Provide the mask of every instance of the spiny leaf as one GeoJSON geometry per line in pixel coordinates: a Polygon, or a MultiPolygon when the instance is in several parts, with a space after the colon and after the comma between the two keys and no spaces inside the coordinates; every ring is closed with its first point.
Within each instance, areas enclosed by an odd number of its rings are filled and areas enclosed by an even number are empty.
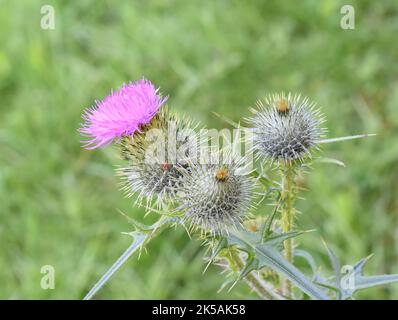
{"type": "Polygon", "coordinates": [[[274,247],[281,246],[285,240],[296,237],[305,233],[313,231],[311,230],[308,231],[293,231],[285,233],[275,234],[271,234],[268,238],[264,239],[263,243],[265,243],[271,246],[276,246],[274,247]]]}
{"type": "Polygon", "coordinates": [[[216,247],[212,250],[212,253],[209,259],[209,261],[203,272],[204,273],[205,273],[210,265],[220,253],[223,249],[227,248],[228,244],[226,239],[225,238],[221,238],[218,242],[216,247]]]}
{"type": "Polygon", "coordinates": [[[326,293],[313,283],[293,265],[284,258],[279,252],[279,251],[272,246],[265,244],[256,244],[249,239],[253,237],[246,237],[247,232],[231,233],[226,237],[230,246],[236,246],[242,250],[249,253],[249,252],[253,253],[259,262],[259,266],[264,267],[266,266],[280,273],[288,279],[313,299],[329,300],[329,298],[326,293]]]}
{"type": "Polygon", "coordinates": [[[213,250],[211,259],[214,259],[221,251],[222,250],[226,248],[228,244],[226,239],[225,238],[221,238],[218,242],[217,247],[213,250]]]}
{"type": "Polygon", "coordinates": [[[294,256],[303,258],[308,264],[310,266],[313,276],[315,277],[317,273],[317,267],[314,259],[310,253],[304,250],[296,249],[294,251],[294,256]]]}
{"type": "Polygon", "coordinates": [[[364,276],[360,276],[356,278],[355,282],[356,290],[360,290],[377,286],[389,284],[393,283],[398,282],[398,274],[392,274],[390,275],[386,274],[386,275],[364,276]]]}
{"type": "MultiPolygon", "coordinates": [[[[135,229],[140,231],[145,232],[153,229],[151,229],[152,226],[145,225],[139,222],[133,218],[132,218],[126,214],[119,210],[119,213],[123,215],[128,221],[130,223],[134,226],[135,229]]],[[[129,234],[128,232],[127,234],[129,234]]]]}
{"type": "Polygon", "coordinates": [[[314,283],[319,285],[320,286],[333,291],[338,292],[336,293],[340,292],[340,288],[337,288],[329,283],[329,282],[322,278],[318,278],[318,274],[315,279],[313,281],[314,283]]]}
{"type": "Polygon", "coordinates": [[[243,279],[243,278],[251,272],[254,271],[259,270],[259,266],[260,266],[258,259],[257,260],[253,254],[248,254],[246,261],[245,267],[242,269],[238,279],[239,280],[243,279]]]}
{"type": "Polygon", "coordinates": [[[262,234],[263,239],[263,243],[268,236],[272,233],[271,227],[277,212],[280,206],[283,202],[283,201],[280,195],[279,196],[277,202],[277,203],[271,216],[266,220],[264,224],[262,234]]]}
{"type": "Polygon", "coordinates": [[[339,260],[332,250],[322,238],[322,241],[327,251],[335,276],[335,284],[333,284],[337,287],[340,287],[341,275],[341,265],[339,260]]]}
{"type": "Polygon", "coordinates": [[[88,300],[92,298],[96,293],[111,277],[127,260],[131,255],[141,248],[142,244],[147,240],[148,234],[141,233],[137,232],[133,232],[129,235],[133,236],[134,241],[127,249],[118,259],[107,271],[101,278],[92,288],[87,294],[84,298],[84,300],[88,300]]]}
{"type": "Polygon", "coordinates": [[[139,223],[135,224],[136,230],[132,232],[125,233],[133,238],[133,242],[126,250],[117,260],[106,272],[96,284],[92,288],[87,294],[84,298],[84,300],[89,300],[96,294],[98,290],[102,288],[105,284],[118,269],[127,261],[129,257],[143,247],[148,241],[152,239],[155,233],[168,226],[171,224],[176,222],[176,218],[167,218],[162,216],[156,223],[150,226],[145,226],[139,223]]]}
{"type": "Polygon", "coordinates": [[[356,291],[373,287],[383,285],[394,283],[398,282],[398,274],[385,275],[365,276],[363,274],[363,269],[365,265],[370,259],[373,256],[371,255],[357,262],[353,267],[353,271],[349,273],[345,276],[343,280],[347,280],[348,287],[341,287],[342,299],[346,299],[351,297],[356,291]]]}
{"type": "Polygon", "coordinates": [[[313,283],[293,265],[289,262],[277,251],[273,248],[266,245],[262,245],[256,248],[256,252],[264,258],[264,264],[277,271],[281,273],[288,279],[292,282],[304,292],[308,294],[312,299],[329,300],[329,298],[323,290],[322,290],[313,283]]]}
{"type": "Polygon", "coordinates": [[[268,187],[271,185],[275,185],[276,183],[276,182],[272,180],[263,174],[258,172],[257,170],[252,170],[254,171],[250,172],[250,175],[258,181],[263,185],[267,187],[268,187]]]}

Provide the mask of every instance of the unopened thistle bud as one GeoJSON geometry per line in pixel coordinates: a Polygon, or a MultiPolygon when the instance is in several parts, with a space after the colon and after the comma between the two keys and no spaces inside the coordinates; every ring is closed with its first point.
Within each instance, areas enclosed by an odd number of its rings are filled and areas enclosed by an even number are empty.
{"type": "Polygon", "coordinates": [[[192,229],[198,228],[205,232],[216,233],[223,233],[233,226],[241,223],[244,217],[247,215],[250,208],[254,183],[250,177],[239,172],[239,165],[235,163],[229,164],[215,164],[191,166],[190,171],[184,174],[183,181],[184,181],[178,194],[180,206],[176,210],[184,212],[184,220],[189,221],[192,229]]]}
{"type": "Polygon", "coordinates": [[[303,98],[299,95],[292,96],[290,93],[286,96],[282,93],[269,96],[257,103],[258,108],[254,110],[255,115],[249,120],[254,130],[254,148],[260,157],[276,161],[282,161],[286,162],[296,160],[303,161],[305,157],[311,156],[311,150],[317,147],[317,143],[325,131],[320,125],[325,121],[319,111],[315,107],[314,103],[309,102],[308,98],[303,98]]]}
{"type": "Polygon", "coordinates": [[[170,202],[174,201],[175,196],[182,173],[181,168],[186,168],[188,162],[195,163],[197,154],[196,145],[196,136],[190,123],[184,119],[178,119],[165,108],[164,108],[153,118],[149,124],[141,129],[141,134],[134,136],[127,136],[122,139],[119,144],[123,159],[128,160],[128,165],[118,170],[119,175],[123,178],[122,188],[129,197],[137,192],[139,203],[144,197],[148,204],[154,199],[157,205],[161,206],[170,202]]]}

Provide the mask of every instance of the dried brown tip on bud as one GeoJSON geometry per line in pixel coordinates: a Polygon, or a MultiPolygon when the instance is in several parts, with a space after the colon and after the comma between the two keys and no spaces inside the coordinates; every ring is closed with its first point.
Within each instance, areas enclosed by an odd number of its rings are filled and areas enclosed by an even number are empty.
{"type": "Polygon", "coordinates": [[[229,175],[228,171],[225,167],[221,167],[216,173],[216,179],[219,181],[225,181],[227,179],[229,175]]]}
{"type": "Polygon", "coordinates": [[[286,99],[282,98],[277,102],[277,108],[278,112],[282,113],[286,113],[288,110],[289,104],[288,106],[288,101],[286,99]]]}

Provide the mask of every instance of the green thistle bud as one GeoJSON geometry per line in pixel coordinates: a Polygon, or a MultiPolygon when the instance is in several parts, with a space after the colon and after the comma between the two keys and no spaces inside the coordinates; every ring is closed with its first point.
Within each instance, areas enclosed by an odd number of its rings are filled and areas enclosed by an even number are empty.
{"type": "Polygon", "coordinates": [[[195,162],[197,155],[197,141],[195,133],[190,122],[184,119],[179,119],[169,112],[167,108],[163,108],[151,121],[149,124],[140,128],[140,134],[136,134],[132,136],[123,137],[119,143],[121,151],[122,158],[129,162],[128,166],[122,168],[118,170],[119,175],[123,178],[122,187],[128,197],[138,193],[138,202],[141,202],[145,197],[148,205],[154,200],[158,206],[174,201],[177,185],[182,172],[179,168],[185,168],[188,161],[195,162]]]}
{"type": "Polygon", "coordinates": [[[178,195],[180,204],[176,210],[184,212],[184,220],[189,221],[192,229],[198,228],[205,232],[218,233],[222,233],[228,230],[228,228],[241,223],[244,218],[248,213],[251,203],[254,183],[249,176],[240,174],[240,169],[239,164],[235,163],[229,164],[218,164],[190,166],[189,170],[185,170],[178,195]]]}
{"type": "Polygon", "coordinates": [[[311,149],[317,148],[317,144],[326,129],[320,127],[325,120],[318,109],[316,109],[314,103],[309,102],[308,98],[303,98],[299,95],[292,96],[290,93],[286,97],[284,93],[269,96],[257,103],[258,108],[252,111],[256,114],[249,120],[254,130],[254,148],[260,157],[276,161],[282,160],[286,162],[296,160],[303,161],[305,157],[311,156],[311,149]]]}

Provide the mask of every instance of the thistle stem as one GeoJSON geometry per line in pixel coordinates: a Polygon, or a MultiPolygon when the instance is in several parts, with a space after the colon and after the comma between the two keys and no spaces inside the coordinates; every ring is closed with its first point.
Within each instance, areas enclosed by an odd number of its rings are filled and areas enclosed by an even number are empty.
{"type": "MultiPolygon", "coordinates": [[[[263,300],[285,300],[283,296],[278,293],[272,285],[264,281],[261,277],[257,275],[253,272],[250,272],[244,279],[252,290],[263,300]]],[[[226,257],[231,267],[235,271],[240,271],[245,267],[245,263],[240,255],[239,251],[232,249],[226,257]]]]}
{"type": "MultiPolygon", "coordinates": [[[[293,226],[294,222],[294,216],[295,210],[293,206],[295,198],[294,182],[295,174],[294,168],[292,163],[289,162],[284,164],[282,175],[282,186],[281,199],[282,203],[281,210],[281,223],[282,231],[285,233],[292,231],[293,226]]],[[[285,258],[292,264],[294,259],[293,250],[293,238],[290,238],[284,241],[284,250],[285,258]]],[[[289,280],[285,279],[283,285],[282,289],[285,296],[290,297],[292,296],[292,285],[289,280]]]]}

